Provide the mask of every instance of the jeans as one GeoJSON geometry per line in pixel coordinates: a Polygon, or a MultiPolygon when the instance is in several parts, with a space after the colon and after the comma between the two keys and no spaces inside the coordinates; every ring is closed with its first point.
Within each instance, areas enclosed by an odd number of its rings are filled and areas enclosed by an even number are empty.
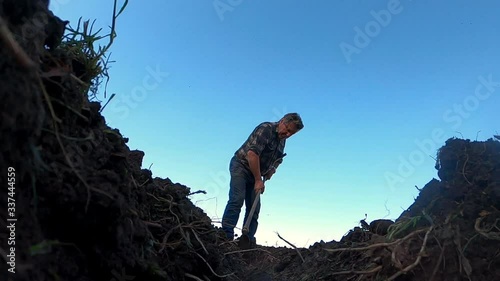
{"type": "MultiPolygon", "coordinates": [[[[255,182],[253,174],[240,162],[235,155],[230,161],[229,170],[231,176],[229,194],[229,198],[222,219],[222,228],[228,239],[233,240],[234,238],[234,228],[238,221],[243,202],[245,202],[245,207],[246,209],[243,224],[248,220],[248,216],[255,198],[256,194],[254,190],[254,184],[255,182]]],[[[257,230],[260,207],[260,201],[259,201],[250,222],[248,236],[251,241],[255,241],[255,234],[257,230]]]]}

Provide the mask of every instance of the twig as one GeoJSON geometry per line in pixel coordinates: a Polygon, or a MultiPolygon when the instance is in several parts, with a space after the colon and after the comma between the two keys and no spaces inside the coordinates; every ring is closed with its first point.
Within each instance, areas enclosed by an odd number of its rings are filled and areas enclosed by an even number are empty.
{"type": "Polygon", "coordinates": [[[380,265],[370,270],[364,271],[355,271],[353,270],[347,271],[335,272],[329,274],[331,275],[336,275],[353,274],[372,274],[377,272],[381,270],[382,268],[382,266],[380,265]]]}
{"type": "Polygon", "coordinates": [[[162,228],[163,226],[157,223],[147,221],[143,221],[146,225],[155,227],[162,228]]]}
{"type": "MultiPolygon", "coordinates": [[[[173,201],[173,197],[171,195],[167,195],[171,197],[171,201],[168,200],[161,197],[160,198],[170,203],[169,206],[169,210],[172,215],[176,218],[178,225],[170,229],[165,235],[162,241],[162,246],[160,250],[159,249],[160,254],[165,248],[168,244],[166,243],[168,239],[168,238],[172,233],[174,230],[179,229],[180,231],[181,236],[185,239],[189,246],[191,247],[190,242],[188,238],[185,234],[182,228],[185,227],[193,227],[193,224],[198,222],[199,223],[200,221],[193,222],[187,225],[182,225],[179,218],[172,210],[173,201]]],[[[154,196],[155,195],[149,194],[158,200],[160,200],[154,196]]]]}
{"type": "MultiPolygon", "coordinates": [[[[138,189],[138,185],[133,176],[134,175],[131,175],[131,179],[133,184],[136,189],[138,189]]],[[[148,193],[145,193],[152,196],[156,199],[157,198],[153,195],[148,193]]]]}
{"type": "Polygon", "coordinates": [[[387,206],[388,201],[387,199],[384,203],[384,206],[387,212],[387,213],[383,218],[389,217],[391,212],[389,208],[387,206]]]}
{"type": "Polygon", "coordinates": [[[459,255],[459,259],[460,273],[462,273],[462,268],[464,269],[466,273],[469,280],[471,280],[472,267],[471,266],[469,260],[465,257],[463,249],[461,245],[460,232],[459,225],[456,225],[455,235],[454,236],[453,241],[457,247],[457,251],[459,255]]]}
{"type": "Polygon", "coordinates": [[[257,248],[252,248],[254,249],[249,249],[234,251],[224,253],[224,256],[232,254],[248,252],[255,251],[260,251],[270,254],[272,257],[272,254],[268,251],[263,249],[257,248]]]}
{"type": "Polygon", "coordinates": [[[84,82],[79,78],[73,74],[70,74],[69,76],[80,84],[85,87],[86,87],[90,86],[88,84],[84,82]]]}
{"type": "Polygon", "coordinates": [[[5,47],[14,57],[21,66],[26,69],[34,69],[36,65],[35,64],[24,51],[18,43],[14,38],[12,34],[9,30],[7,25],[5,21],[0,17],[0,41],[3,41],[5,47]]]}
{"type": "Polygon", "coordinates": [[[214,271],[210,265],[201,255],[196,252],[195,253],[199,258],[203,260],[208,267],[212,273],[213,274],[217,277],[220,278],[224,278],[234,275],[234,273],[232,273],[224,275],[219,275],[214,271]]]}
{"type": "Polygon", "coordinates": [[[500,251],[497,251],[497,254],[493,257],[488,265],[487,269],[490,270],[491,265],[500,254],[500,251]]]}
{"type": "Polygon", "coordinates": [[[429,280],[429,281],[433,281],[435,276],[442,261],[446,247],[446,245],[443,245],[445,246],[441,248],[441,252],[439,256],[438,260],[433,271],[430,279],[429,280]]]}
{"type": "MultiPolygon", "coordinates": [[[[76,141],[80,142],[81,141],[87,141],[92,140],[94,139],[94,135],[91,130],[89,135],[90,136],[88,136],[84,138],[79,138],[67,136],[59,133],[60,137],[61,137],[65,139],[72,141],[76,141]]],[[[45,132],[52,133],[50,134],[56,135],[56,133],[55,132],[48,129],[42,128],[41,130],[45,132]]]]}
{"type": "Polygon", "coordinates": [[[187,277],[191,278],[197,281],[205,281],[191,274],[187,273],[183,274],[187,277]]]}
{"type": "Polygon", "coordinates": [[[399,242],[394,248],[392,251],[391,255],[391,259],[395,266],[399,269],[403,269],[403,265],[401,263],[397,258],[396,255],[398,247],[400,244],[399,242]]]}
{"type": "Polygon", "coordinates": [[[491,227],[487,228],[481,228],[480,225],[484,217],[480,217],[476,219],[475,224],[475,229],[478,233],[487,238],[493,240],[500,240],[500,232],[493,232],[491,231],[496,225],[499,220],[500,219],[496,219],[494,223],[491,227]]]}
{"type": "Polygon", "coordinates": [[[209,252],[208,252],[200,238],[198,236],[195,230],[193,229],[191,229],[194,235],[197,240],[201,245],[206,254],[209,255],[209,252]]]}
{"type": "Polygon", "coordinates": [[[278,237],[289,245],[293,247],[295,249],[302,261],[304,263],[305,261],[297,247],[283,238],[282,238],[278,232],[276,232],[276,233],[278,237]]]}
{"type": "MultiPolygon", "coordinates": [[[[443,270],[447,269],[446,268],[446,258],[447,257],[443,256],[443,270]]],[[[438,239],[434,236],[435,239],[440,249],[443,249],[443,247],[438,239]]]]}
{"type": "Polygon", "coordinates": [[[58,99],[55,98],[51,98],[51,101],[54,101],[63,106],[76,115],[84,120],[88,123],[89,123],[89,119],[76,110],[67,105],[62,101],[58,99]]]}
{"type": "Polygon", "coordinates": [[[393,275],[389,278],[388,277],[387,281],[391,281],[394,280],[401,275],[406,273],[412,269],[419,264],[421,259],[424,254],[424,253],[429,235],[433,229],[434,227],[435,226],[431,226],[427,231],[424,238],[423,242],[417,257],[414,263],[410,265],[398,272],[393,275]]]}
{"type": "Polygon", "coordinates": [[[392,242],[384,243],[373,244],[369,246],[365,247],[353,248],[349,248],[329,249],[324,249],[329,252],[352,251],[362,251],[371,249],[379,247],[386,247],[394,245],[404,241],[419,233],[423,232],[428,231],[429,227],[425,229],[417,230],[411,233],[404,237],[399,239],[392,242]]]}
{"type": "Polygon", "coordinates": [[[85,207],[85,212],[88,212],[88,207],[90,203],[90,199],[91,195],[90,190],[92,190],[96,192],[104,195],[112,199],[114,198],[107,193],[94,187],[90,187],[83,177],[81,175],[74,166],[69,157],[65,149],[59,134],[59,129],[57,121],[62,122],[56,115],[49,95],[46,90],[40,77],[38,75],[38,81],[44,96],[47,102],[47,104],[53,120],[54,132],[59,145],[62,151],[64,156],[67,163],[80,181],[82,182],[87,189],[87,201],[85,207]]]}
{"type": "Polygon", "coordinates": [[[149,177],[148,179],[146,179],[143,183],[139,185],[139,187],[143,187],[144,185],[150,181],[149,177]]]}
{"type": "Polygon", "coordinates": [[[474,238],[475,238],[480,234],[478,233],[476,234],[468,240],[463,249],[464,254],[468,246],[474,238]]]}
{"type": "Polygon", "coordinates": [[[108,100],[101,108],[99,111],[100,114],[108,104],[115,96],[117,94],[113,93],[108,100]]]}
{"type": "Polygon", "coordinates": [[[473,185],[472,184],[468,179],[465,174],[465,171],[466,165],[469,159],[469,155],[467,154],[467,150],[466,153],[466,159],[463,166],[462,173],[465,179],[468,183],[469,185],[473,185]]]}
{"type": "Polygon", "coordinates": [[[197,190],[199,191],[192,192],[187,195],[188,196],[190,196],[196,194],[207,194],[207,192],[203,190],[197,190]]]}

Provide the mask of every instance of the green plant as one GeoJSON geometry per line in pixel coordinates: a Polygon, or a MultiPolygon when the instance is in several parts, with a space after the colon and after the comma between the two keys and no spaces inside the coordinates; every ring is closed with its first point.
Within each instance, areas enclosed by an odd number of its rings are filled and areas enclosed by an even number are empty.
{"type": "Polygon", "coordinates": [[[434,224],[433,220],[424,208],[421,215],[416,216],[409,218],[405,218],[398,221],[388,227],[388,232],[387,236],[386,236],[388,240],[392,240],[396,238],[406,234],[412,230],[414,230],[422,219],[426,219],[429,224],[432,225],[434,224]]]}
{"type": "Polygon", "coordinates": [[[387,238],[388,240],[392,240],[397,237],[409,230],[415,228],[417,224],[422,218],[422,216],[417,216],[413,217],[400,220],[389,226],[388,231],[387,238]]]}
{"type": "Polygon", "coordinates": [[[33,256],[50,253],[52,251],[52,247],[55,246],[69,246],[73,247],[81,253],[81,252],[76,245],[72,243],[68,243],[60,242],[57,240],[43,240],[43,241],[37,244],[30,247],[30,255],[33,256]]]}
{"type": "Polygon", "coordinates": [[[114,63],[110,59],[110,55],[107,54],[114,41],[116,34],[116,19],[124,10],[128,4],[128,0],[125,0],[121,7],[117,12],[117,0],[114,0],[114,5],[111,29],[109,33],[105,35],[100,35],[102,28],[94,31],[95,20],[91,22],[88,20],[82,22],[81,17],[78,21],[76,28],[70,26],[66,28],[67,31],[59,48],[65,51],[75,61],[79,64],[82,69],[78,72],[84,73],[78,77],[86,86],[85,91],[89,96],[90,99],[97,99],[98,90],[104,79],[106,79],[104,91],[104,97],[106,97],[106,90],[109,80],[109,76],[108,72],[110,63],[114,63]],[[100,45],[96,46],[99,41],[109,37],[108,43],[104,46],[100,45]]]}

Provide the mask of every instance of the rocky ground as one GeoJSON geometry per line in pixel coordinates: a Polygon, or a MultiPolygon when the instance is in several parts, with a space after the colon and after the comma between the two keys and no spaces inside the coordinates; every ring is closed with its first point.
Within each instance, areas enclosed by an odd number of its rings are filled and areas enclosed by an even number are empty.
{"type": "Polygon", "coordinates": [[[11,198],[13,209],[0,208],[0,254],[5,261],[0,266],[1,280],[153,281],[158,280],[317,280],[500,280],[500,142],[495,138],[482,142],[450,138],[438,152],[436,167],[440,179],[432,179],[421,191],[417,199],[395,222],[379,220],[368,223],[363,221],[339,241],[319,242],[308,248],[259,247],[250,251],[242,251],[235,243],[222,241],[221,234],[202,210],[193,205],[189,188],[166,179],[154,178],[149,170],[142,168],[143,152],[130,150],[119,130],[108,127],[100,111],[102,104],[89,99],[89,92],[99,69],[92,66],[92,55],[75,51],[80,45],[61,41],[66,23],[47,10],[47,2],[39,0],[0,0],[0,96],[3,100],[0,104],[0,162],[3,186],[0,196],[3,205],[11,198]],[[15,183],[8,182],[7,170],[15,174],[15,183]],[[9,272],[13,265],[15,260],[15,275],[9,272]]]}

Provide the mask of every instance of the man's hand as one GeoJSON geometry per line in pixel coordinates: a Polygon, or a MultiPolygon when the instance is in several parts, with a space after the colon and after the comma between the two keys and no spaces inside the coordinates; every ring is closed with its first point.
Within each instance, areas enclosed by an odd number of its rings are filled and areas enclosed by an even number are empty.
{"type": "Polygon", "coordinates": [[[264,176],[264,177],[266,180],[270,180],[272,176],[273,176],[276,171],[276,168],[272,167],[264,176]]]}
{"type": "Polygon", "coordinates": [[[263,193],[264,193],[265,188],[264,181],[261,179],[257,179],[255,180],[254,189],[256,193],[260,193],[258,192],[263,193]]]}

